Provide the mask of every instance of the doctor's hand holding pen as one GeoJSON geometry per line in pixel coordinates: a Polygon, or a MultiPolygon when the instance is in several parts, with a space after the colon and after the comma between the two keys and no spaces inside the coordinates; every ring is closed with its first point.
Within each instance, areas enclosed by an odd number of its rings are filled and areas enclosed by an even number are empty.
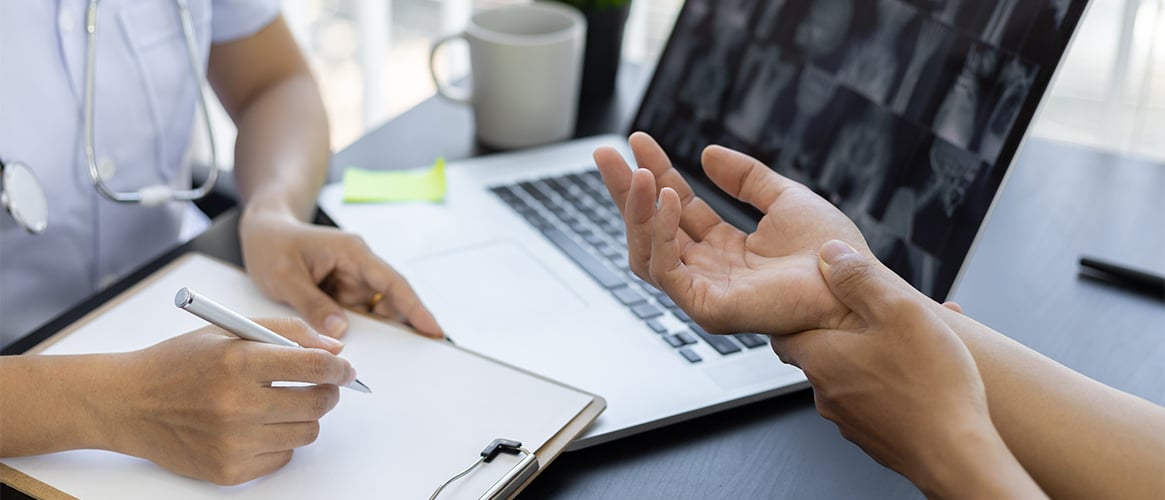
{"type": "Polygon", "coordinates": [[[320,431],[320,418],[338,404],[338,387],[356,379],[356,373],[347,361],[337,356],[343,343],[315,332],[305,323],[295,319],[260,320],[262,325],[301,345],[303,349],[243,340],[217,327],[209,326],[134,352],[67,356],[7,356],[0,358],[5,385],[0,407],[5,426],[0,448],[3,456],[33,455],[73,449],[103,449],[147,459],[173,472],[222,485],[238,484],[268,474],[289,462],[295,449],[313,443],[320,431]],[[273,387],[272,381],[302,382],[314,385],[273,387]]]}

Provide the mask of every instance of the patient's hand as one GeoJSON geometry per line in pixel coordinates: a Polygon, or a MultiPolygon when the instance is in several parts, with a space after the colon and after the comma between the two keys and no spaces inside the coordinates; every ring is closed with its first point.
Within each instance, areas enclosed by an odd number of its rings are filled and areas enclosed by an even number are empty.
{"type": "Polygon", "coordinates": [[[876,260],[859,254],[843,242],[832,241],[822,247],[820,269],[834,294],[863,318],[864,327],[829,330],[817,330],[773,338],[772,348],[784,361],[802,368],[813,387],[816,406],[821,415],[837,424],[842,436],[858,445],[879,462],[904,474],[931,497],[958,496],[986,498],[1035,498],[1044,496],[1008,449],[991,422],[984,384],[972,355],[954,331],[940,317],[941,306],[915,290],[876,260]]]}
{"type": "Polygon", "coordinates": [[[619,153],[606,147],[595,151],[594,157],[609,190],[626,223],[630,264],[636,274],[660,288],[705,329],[716,332],[755,332],[778,335],[818,328],[840,328],[861,320],[831,294],[817,267],[817,251],[827,240],[840,239],[871,255],[858,229],[842,212],[804,186],[779,175],[755,159],[728,149],[715,146],[705,149],[702,160],[706,173],[722,190],[766,213],[753,234],[746,234],[720,218],[706,203],[696,197],[655,141],[645,133],[636,133],[629,138],[640,169],[633,173],[619,153]]]}

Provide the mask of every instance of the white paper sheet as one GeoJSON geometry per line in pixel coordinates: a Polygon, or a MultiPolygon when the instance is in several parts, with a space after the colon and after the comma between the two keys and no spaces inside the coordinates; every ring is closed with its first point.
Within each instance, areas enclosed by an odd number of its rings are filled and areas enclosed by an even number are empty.
{"type": "MultiPolygon", "coordinates": [[[[500,437],[522,441],[528,450],[537,450],[590,403],[590,396],[406,331],[353,314],[343,355],[357,368],[360,379],[372,388],[373,394],[361,394],[343,388],[338,406],[322,419],[319,440],[297,451],[289,465],[270,475],[237,487],[223,487],[175,475],[149,462],[110,452],[85,450],[2,460],[7,464],[62,491],[81,498],[427,498],[439,484],[474,461],[489,442],[500,437]]],[[[173,296],[184,286],[250,317],[291,316],[292,310],[266,300],[240,271],[197,254],[144,289],[49,348],[44,354],[73,354],[135,350],[206,325],[203,321],[173,306],[173,296]]],[[[440,498],[475,498],[506,471],[501,460],[447,489],[440,498]]]]}

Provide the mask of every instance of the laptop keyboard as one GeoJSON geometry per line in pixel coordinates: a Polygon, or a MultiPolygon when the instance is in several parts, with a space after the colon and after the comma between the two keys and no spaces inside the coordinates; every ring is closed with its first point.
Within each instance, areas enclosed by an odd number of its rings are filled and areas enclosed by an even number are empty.
{"type": "Polygon", "coordinates": [[[661,338],[661,346],[672,349],[690,363],[699,363],[705,360],[691,347],[702,342],[720,356],[729,356],[751,349],[768,346],[768,337],[757,334],[712,335],[702,329],[665,294],[637,277],[629,269],[624,224],[597,171],[580,172],[494,187],[490,190],[572,260],[661,338]]]}

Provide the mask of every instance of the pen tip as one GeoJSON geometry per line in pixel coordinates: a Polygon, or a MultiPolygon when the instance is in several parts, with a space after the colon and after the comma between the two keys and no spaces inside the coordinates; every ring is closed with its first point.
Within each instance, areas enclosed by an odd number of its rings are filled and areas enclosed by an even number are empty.
{"type": "Polygon", "coordinates": [[[365,384],[358,380],[354,380],[347,386],[360,392],[367,393],[372,393],[371,389],[365,384]]]}

